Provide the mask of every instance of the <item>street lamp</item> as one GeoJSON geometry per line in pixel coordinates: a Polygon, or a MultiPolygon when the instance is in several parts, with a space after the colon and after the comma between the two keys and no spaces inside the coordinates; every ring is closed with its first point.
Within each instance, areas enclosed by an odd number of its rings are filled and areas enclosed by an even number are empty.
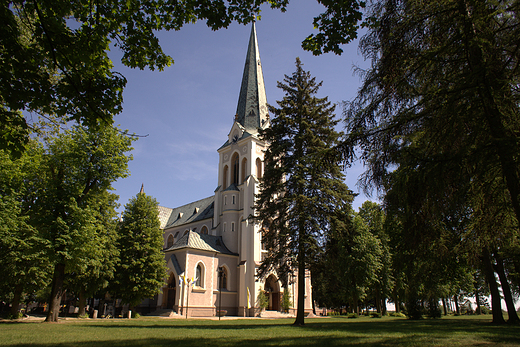
{"type": "Polygon", "coordinates": [[[222,313],[221,310],[221,304],[222,282],[223,274],[224,270],[223,267],[218,267],[218,271],[219,287],[219,308],[218,312],[219,320],[220,321],[222,313]]]}

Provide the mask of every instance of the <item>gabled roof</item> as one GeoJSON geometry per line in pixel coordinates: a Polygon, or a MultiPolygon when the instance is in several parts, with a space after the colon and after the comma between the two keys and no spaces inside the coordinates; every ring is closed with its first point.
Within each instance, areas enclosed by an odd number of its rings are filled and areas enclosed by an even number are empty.
{"type": "Polygon", "coordinates": [[[225,246],[223,242],[222,237],[218,236],[209,235],[205,234],[201,235],[196,232],[189,231],[184,235],[176,242],[169,248],[165,250],[165,252],[187,248],[207,251],[225,254],[236,255],[236,254],[232,252],[225,246]]]}
{"type": "Polygon", "coordinates": [[[246,130],[252,133],[257,133],[258,128],[265,128],[268,124],[268,116],[267,103],[263,75],[258,46],[255,23],[253,23],[247,52],[242,81],[236,113],[237,117],[237,122],[241,124],[246,130]]]}
{"type": "Polygon", "coordinates": [[[168,228],[173,227],[206,219],[213,217],[214,209],[214,196],[213,196],[200,200],[172,209],[159,206],[159,217],[161,221],[161,228],[168,228]],[[166,221],[163,227],[163,220],[167,220],[166,221]]]}

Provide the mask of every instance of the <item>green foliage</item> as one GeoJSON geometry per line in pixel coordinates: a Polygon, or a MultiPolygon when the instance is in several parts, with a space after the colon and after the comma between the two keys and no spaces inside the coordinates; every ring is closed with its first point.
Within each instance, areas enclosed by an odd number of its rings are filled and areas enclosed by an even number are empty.
{"type": "Polygon", "coordinates": [[[32,295],[46,283],[50,264],[47,257],[49,243],[35,226],[34,219],[31,209],[37,200],[39,193],[45,188],[40,184],[45,174],[41,172],[43,157],[42,158],[43,148],[34,141],[28,144],[27,150],[17,159],[12,159],[7,151],[0,150],[0,264],[0,276],[2,280],[0,284],[0,300],[12,303],[11,315],[16,315],[18,306],[24,296],[28,294],[32,295]]]}
{"type": "Polygon", "coordinates": [[[298,324],[303,324],[304,275],[308,265],[320,249],[318,245],[330,228],[330,222],[339,209],[346,205],[350,205],[353,199],[352,193],[344,183],[339,158],[332,148],[337,142],[339,134],[333,129],[337,123],[333,114],[334,108],[326,98],[319,98],[315,96],[321,84],[316,82],[302,67],[300,60],[296,58],[296,71],[290,76],[285,76],[284,83],[278,83],[278,87],[285,92],[284,98],[278,102],[279,108],[269,107],[272,115],[270,127],[260,131],[260,138],[270,144],[265,154],[265,172],[260,184],[260,191],[255,204],[256,220],[262,223],[263,234],[262,239],[265,249],[269,251],[257,272],[260,277],[275,269],[282,278],[297,268],[298,272],[298,309],[297,318],[298,324]]]}
{"type": "MultiPolygon", "coordinates": [[[[19,111],[25,110],[46,116],[53,115],[65,120],[74,120],[86,126],[111,125],[114,116],[122,111],[122,94],[127,81],[123,76],[113,70],[113,64],[109,57],[109,50],[115,47],[121,50],[123,64],[132,68],[162,70],[173,64],[173,59],[163,51],[156,33],[161,30],[179,30],[185,25],[204,19],[211,29],[227,28],[232,22],[247,23],[258,17],[262,4],[285,11],[289,0],[237,0],[226,2],[215,0],[166,2],[157,0],[151,1],[136,0],[99,3],[59,0],[35,3],[17,0],[2,4],[0,11],[0,53],[0,124],[0,149],[9,150],[15,157],[20,155],[29,139],[28,122],[19,111]]],[[[303,45],[316,54],[325,51],[341,52],[339,45],[354,39],[364,3],[356,1],[318,1],[326,6],[325,12],[313,20],[320,33],[315,38],[312,34],[303,45]]]]}
{"type": "Polygon", "coordinates": [[[289,288],[285,288],[284,291],[282,298],[281,306],[284,312],[288,312],[292,305],[292,297],[289,288]]]}
{"type": "Polygon", "coordinates": [[[122,219],[118,226],[118,238],[117,245],[120,252],[120,261],[116,267],[115,277],[111,287],[111,292],[116,296],[132,306],[139,304],[144,298],[151,298],[160,292],[166,277],[166,267],[162,251],[163,247],[163,236],[158,215],[157,202],[153,197],[147,195],[143,192],[134,197],[126,204],[122,219]]]}
{"type": "Polygon", "coordinates": [[[267,309],[269,306],[269,298],[268,293],[262,290],[259,290],[257,297],[257,306],[262,309],[267,309]]]}
{"type": "MultiPolygon", "coordinates": [[[[402,235],[396,239],[399,249],[395,252],[406,281],[408,301],[424,301],[464,291],[464,278],[479,266],[482,258],[491,263],[495,260],[482,254],[515,245],[520,217],[520,154],[519,147],[520,110],[517,88],[520,73],[518,69],[518,36],[520,32],[517,2],[445,0],[441,1],[385,1],[374,4],[367,13],[376,19],[359,46],[366,57],[372,60],[371,68],[364,74],[364,83],[357,97],[346,109],[347,127],[346,156],[353,156],[352,145],[361,146],[361,156],[368,169],[362,181],[365,188],[374,187],[387,191],[386,202],[390,214],[396,214],[401,223],[402,235]]],[[[493,270],[487,272],[488,281],[495,282],[493,270]]],[[[515,251],[507,250],[508,258],[514,258],[515,251]]],[[[493,296],[499,304],[498,290],[494,290],[493,296]]]]}
{"type": "Polygon", "coordinates": [[[347,317],[350,318],[359,318],[359,315],[356,313],[349,313],[347,317]]]}

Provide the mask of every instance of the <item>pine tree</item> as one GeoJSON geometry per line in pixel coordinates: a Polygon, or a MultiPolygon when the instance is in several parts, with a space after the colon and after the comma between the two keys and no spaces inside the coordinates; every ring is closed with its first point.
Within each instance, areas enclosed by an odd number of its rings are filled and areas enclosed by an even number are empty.
{"type": "Polygon", "coordinates": [[[166,268],[162,251],[163,245],[163,238],[158,215],[157,200],[141,191],[137,196],[131,199],[125,208],[122,219],[118,227],[119,238],[118,243],[120,254],[120,262],[116,267],[115,281],[111,291],[125,303],[135,306],[146,298],[150,298],[159,293],[166,276],[166,268]]]}
{"type": "Polygon", "coordinates": [[[285,92],[284,98],[278,102],[279,108],[270,106],[270,111],[274,116],[269,127],[261,131],[260,137],[270,145],[265,154],[265,171],[255,205],[256,219],[262,223],[262,241],[268,253],[258,272],[260,278],[275,269],[282,279],[296,269],[298,280],[298,294],[297,315],[294,325],[304,325],[305,272],[311,260],[316,254],[324,236],[330,228],[330,220],[337,210],[352,202],[353,195],[343,181],[344,177],[339,163],[339,159],[332,148],[337,142],[340,134],[333,129],[337,124],[333,112],[335,107],[325,98],[319,98],[315,96],[321,84],[316,82],[309,72],[304,71],[298,57],[296,63],[296,71],[290,76],[285,76],[284,83],[278,83],[278,87],[285,92]]]}

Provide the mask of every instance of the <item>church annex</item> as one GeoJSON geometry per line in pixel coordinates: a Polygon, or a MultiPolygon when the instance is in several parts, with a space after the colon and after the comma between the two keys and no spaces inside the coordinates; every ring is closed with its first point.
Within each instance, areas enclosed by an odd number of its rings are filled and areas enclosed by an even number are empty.
{"type": "MultiPolygon", "coordinates": [[[[269,310],[280,310],[284,288],[275,272],[263,279],[256,279],[255,274],[264,253],[259,226],[247,219],[253,212],[254,200],[263,172],[263,158],[266,144],[258,138],[258,130],[269,126],[266,96],[255,28],[253,23],[247,53],[235,120],[223,145],[217,150],[219,155],[218,183],[213,195],[177,208],[159,207],[161,226],[164,232],[164,252],[168,270],[167,283],[157,298],[157,308],[170,309],[179,314],[190,316],[215,316],[220,305],[228,314],[246,317],[258,315],[257,297],[260,290],[265,290],[269,297],[269,310]],[[219,269],[222,277],[222,289],[219,297],[219,269]]],[[[306,277],[306,311],[312,311],[312,297],[310,283],[310,273],[306,277]]],[[[294,276],[294,282],[288,281],[293,311],[297,302],[297,284],[294,276]]]]}

